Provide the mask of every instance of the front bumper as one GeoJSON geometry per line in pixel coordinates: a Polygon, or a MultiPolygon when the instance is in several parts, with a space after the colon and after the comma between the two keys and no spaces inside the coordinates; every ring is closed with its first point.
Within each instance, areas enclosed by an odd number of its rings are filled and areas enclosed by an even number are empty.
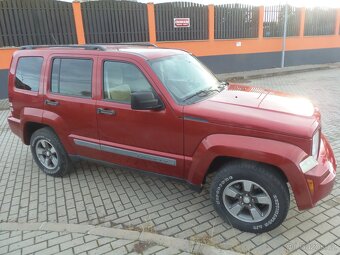
{"type": "Polygon", "coordinates": [[[320,200],[330,194],[334,185],[336,176],[336,169],[337,165],[335,157],[332,149],[327,139],[322,135],[321,139],[320,146],[318,161],[318,165],[313,168],[305,173],[304,175],[307,186],[309,190],[310,198],[310,203],[304,205],[302,209],[307,209],[313,207],[320,200]]]}

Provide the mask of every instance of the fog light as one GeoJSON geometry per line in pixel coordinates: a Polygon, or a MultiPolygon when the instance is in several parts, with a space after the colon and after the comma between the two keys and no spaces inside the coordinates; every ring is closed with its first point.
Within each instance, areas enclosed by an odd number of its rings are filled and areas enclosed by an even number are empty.
{"type": "Polygon", "coordinates": [[[311,194],[315,193],[314,192],[314,184],[313,180],[309,179],[307,179],[308,188],[309,188],[311,194]]]}

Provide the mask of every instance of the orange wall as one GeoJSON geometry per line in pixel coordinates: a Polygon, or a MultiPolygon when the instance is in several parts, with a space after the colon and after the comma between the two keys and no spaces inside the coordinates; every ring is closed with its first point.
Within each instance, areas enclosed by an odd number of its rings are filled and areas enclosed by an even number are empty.
{"type": "Polygon", "coordinates": [[[15,48],[0,48],[0,69],[9,69],[10,64],[12,55],[17,49],[15,48]]]}
{"type": "Polygon", "coordinates": [[[84,44],[86,43],[84,29],[83,21],[82,16],[81,7],[81,3],[79,2],[73,2],[72,4],[74,16],[76,29],[78,44],[84,44]]]}
{"type": "MultiPolygon", "coordinates": [[[[166,42],[156,42],[156,45],[160,47],[183,49],[193,53],[197,56],[212,56],[217,55],[240,54],[244,54],[266,52],[277,52],[282,50],[282,38],[256,38],[252,39],[220,40],[188,41],[166,42]],[[242,42],[240,47],[235,46],[237,42],[242,42]]],[[[330,36],[299,37],[299,36],[287,38],[286,50],[288,51],[327,48],[340,48],[340,36],[330,35],[330,36]]],[[[17,49],[13,48],[0,48],[0,69],[8,69],[12,53],[17,49]]]]}
{"type": "Polygon", "coordinates": [[[152,3],[148,3],[147,6],[148,19],[149,33],[149,39],[150,43],[155,43],[156,41],[156,28],[155,19],[154,8],[154,4],[152,3]]]}
{"type": "MultiPolygon", "coordinates": [[[[169,42],[159,42],[155,43],[160,47],[177,48],[188,50],[198,56],[226,55],[229,54],[244,54],[266,52],[277,52],[282,50],[282,38],[256,38],[252,39],[241,39],[205,41],[191,41],[169,42]],[[241,46],[236,46],[236,42],[241,42],[241,46]]],[[[330,35],[330,36],[298,37],[300,36],[292,37],[288,37],[286,43],[286,51],[301,50],[328,48],[340,48],[340,36],[330,35]]]]}

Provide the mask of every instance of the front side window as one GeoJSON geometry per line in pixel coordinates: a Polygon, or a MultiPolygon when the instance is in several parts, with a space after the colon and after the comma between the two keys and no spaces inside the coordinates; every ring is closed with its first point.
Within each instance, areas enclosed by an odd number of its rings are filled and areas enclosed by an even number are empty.
{"type": "Polygon", "coordinates": [[[104,87],[104,98],[112,101],[130,104],[131,102],[131,94],[135,92],[143,92],[152,91],[152,88],[148,81],[139,69],[133,64],[126,63],[122,62],[106,61],[104,63],[104,71],[103,75],[104,87]]]}
{"type": "Polygon", "coordinates": [[[181,104],[187,104],[195,102],[201,98],[221,91],[223,85],[216,78],[203,64],[189,54],[181,54],[157,59],[149,61],[151,67],[161,81],[175,100],[177,102],[181,104]]]}
{"type": "Polygon", "coordinates": [[[16,71],[15,83],[15,87],[19,89],[27,90],[32,91],[38,91],[39,89],[39,85],[43,60],[43,58],[41,57],[21,57],[19,60],[16,71]]]}
{"type": "Polygon", "coordinates": [[[93,61],[88,59],[75,59],[61,58],[57,58],[53,60],[52,72],[51,85],[51,92],[66,95],[80,97],[91,97],[92,85],[92,69],[93,61]]]}

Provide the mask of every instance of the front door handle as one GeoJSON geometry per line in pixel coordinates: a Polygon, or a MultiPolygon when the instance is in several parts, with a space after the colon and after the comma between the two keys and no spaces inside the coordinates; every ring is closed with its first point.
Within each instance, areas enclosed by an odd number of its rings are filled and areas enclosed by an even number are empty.
{"type": "Polygon", "coordinates": [[[101,108],[97,108],[97,113],[99,114],[114,115],[115,115],[115,111],[113,110],[101,108]]]}
{"type": "Polygon", "coordinates": [[[48,105],[55,106],[59,105],[59,102],[54,100],[47,100],[49,99],[45,100],[45,104],[48,105]]]}

